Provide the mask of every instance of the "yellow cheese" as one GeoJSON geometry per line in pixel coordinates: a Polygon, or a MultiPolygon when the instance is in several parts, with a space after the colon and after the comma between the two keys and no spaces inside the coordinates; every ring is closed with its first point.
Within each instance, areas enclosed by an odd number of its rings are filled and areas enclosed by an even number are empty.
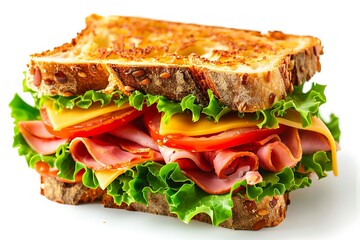
{"type": "Polygon", "coordinates": [[[128,103],[126,103],[119,107],[114,104],[110,104],[102,107],[98,104],[92,104],[88,109],[84,109],[77,107],[72,108],[74,109],[64,109],[59,112],[55,110],[51,101],[45,103],[49,119],[55,131],[56,130],[60,130],[67,127],[83,122],[101,115],[128,108],[130,107],[128,103]]]}
{"type": "Polygon", "coordinates": [[[336,151],[337,153],[337,146],[335,141],[331,133],[327,127],[323,122],[323,121],[316,117],[312,117],[312,125],[305,128],[303,127],[298,113],[292,112],[289,111],[286,115],[286,118],[277,118],[280,124],[286,125],[292,127],[305,130],[317,132],[323,135],[327,138],[330,145],[331,150],[332,162],[332,167],[334,175],[336,176],[338,175],[337,158],[336,151]]]}
{"type": "Polygon", "coordinates": [[[181,113],[183,114],[175,114],[172,116],[170,121],[166,124],[161,121],[159,132],[160,135],[179,134],[189,136],[198,136],[219,133],[227,130],[232,129],[247,127],[253,127],[260,123],[260,121],[254,121],[249,117],[240,118],[235,114],[229,113],[222,117],[219,124],[213,121],[210,121],[203,116],[196,122],[192,122],[191,118],[191,114],[181,113]]]}
{"type": "Polygon", "coordinates": [[[101,188],[104,189],[120,175],[124,173],[127,169],[128,168],[122,168],[120,169],[101,170],[94,171],[94,173],[98,181],[101,188]]]}

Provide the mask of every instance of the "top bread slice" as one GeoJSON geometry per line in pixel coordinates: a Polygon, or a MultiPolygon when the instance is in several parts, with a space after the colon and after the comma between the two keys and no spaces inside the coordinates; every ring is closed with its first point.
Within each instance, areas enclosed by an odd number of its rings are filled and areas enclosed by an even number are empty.
{"type": "Polygon", "coordinates": [[[101,16],[93,14],[86,17],[86,27],[71,41],[53,49],[31,55],[28,67],[27,86],[43,94],[69,96],[82,94],[88,90],[99,90],[107,93],[118,89],[128,95],[135,90],[156,95],[162,95],[174,101],[179,101],[189,94],[193,94],[199,104],[206,104],[208,100],[207,89],[211,89],[221,103],[241,112],[251,112],[269,108],[272,104],[293,91],[294,85],[299,85],[310,79],[316,72],[320,71],[320,56],[323,52],[321,41],[316,37],[285,34],[278,31],[263,33],[256,31],[155,20],[135,17],[113,16],[101,16]]]}

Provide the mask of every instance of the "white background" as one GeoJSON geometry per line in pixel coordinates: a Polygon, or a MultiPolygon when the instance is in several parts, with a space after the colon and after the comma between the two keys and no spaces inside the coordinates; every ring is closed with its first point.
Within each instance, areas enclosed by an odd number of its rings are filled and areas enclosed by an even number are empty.
{"type": "Polygon", "coordinates": [[[135,239],[270,239],[343,239],[351,234],[359,233],[359,153],[359,129],[358,118],[360,93],[358,89],[359,77],[359,28],[359,8],[355,6],[356,1],[343,0],[339,1],[231,1],[227,0],[215,1],[161,1],[157,0],[143,1],[118,0],[114,1],[68,0],[56,1],[13,1],[1,1],[0,8],[0,89],[1,93],[0,172],[1,193],[0,198],[0,239],[14,239],[24,235],[30,239],[44,239],[48,238],[69,239],[121,238],[128,237],[135,239]],[[291,200],[285,221],[275,228],[267,228],[257,232],[247,231],[234,231],[196,222],[185,224],[173,218],[113,209],[104,209],[101,204],[93,205],[69,206],[51,202],[40,195],[39,178],[35,171],[27,167],[25,160],[17,155],[17,150],[12,148],[12,122],[8,105],[15,92],[21,92],[22,72],[25,68],[30,54],[52,48],[70,40],[84,27],[84,18],[91,13],[129,15],[178,21],[199,23],[265,31],[272,30],[281,30],[287,33],[318,36],[322,41],[325,54],[321,57],[322,69],[312,80],[327,85],[326,90],[328,101],[321,111],[327,117],[332,111],[339,116],[342,131],[341,142],[341,150],[338,154],[339,164],[339,177],[334,177],[331,172],[328,177],[319,181],[315,179],[312,187],[290,193],[291,200]]]}

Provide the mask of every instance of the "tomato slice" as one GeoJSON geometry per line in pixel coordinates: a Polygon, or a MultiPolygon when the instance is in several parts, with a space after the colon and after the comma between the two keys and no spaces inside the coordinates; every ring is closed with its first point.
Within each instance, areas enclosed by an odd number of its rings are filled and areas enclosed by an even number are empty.
{"type": "Polygon", "coordinates": [[[152,138],[160,145],[177,148],[180,148],[186,150],[201,152],[206,151],[213,151],[250,143],[261,140],[273,134],[278,134],[284,131],[285,126],[281,126],[278,128],[270,129],[266,128],[260,129],[257,127],[248,127],[229,130],[216,134],[201,136],[195,136],[173,135],[175,134],[163,136],[159,134],[160,123],[161,119],[161,114],[156,111],[149,111],[144,114],[144,121],[152,138]]]}
{"type": "Polygon", "coordinates": [[[42,120],[49,132],[58,137],[71,139],[75,137],[85,137],[92,136],[107,132],[115,129],[122,125],[127,123],[142,115],[147,109],[144,107],[142,111],[138,111],[137,109],[131,107],[106,114],[102,115],[78,124],[58,130],[54,130],[51,123],[45,108],[40,110],[42,120]]]}
{"type": "Polygon", "coordinates": [[[59,178],[57,174],[58,174],[59,170],[51,168],[50,167],[48,163],[42,162],[40,161],[35,164],[35,169],[41,176],[54,177],[58,178],[60,181],[68,183],[77,183],[82,182],[82,175],[83,175],[85,171],[82,169],[76,174],[74,181],[67,180],[65,179],[59,178]]]}

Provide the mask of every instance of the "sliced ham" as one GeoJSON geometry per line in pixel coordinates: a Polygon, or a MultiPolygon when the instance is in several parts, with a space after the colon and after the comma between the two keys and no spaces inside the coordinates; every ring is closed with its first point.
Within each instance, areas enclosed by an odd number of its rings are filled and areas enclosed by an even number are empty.
{"type": "Polygon", "coordinates": [[[35,136],[39,138],[48,139],[53,139],[57,138],[57,137],[50,133],[45,126],[42,121],[38,120],[33,120],[31,121],[27,121],[19,122],[19,126],[28,132],[35,136]]]}
{"type": "Polygon", "coordinates": [[[195,182],[195,184],[205,191],[210,194],[224,194],[229,192],[234,184],[239,181],[246,180],[247,184],[254,185],[262,181],[262,177],[258,171],[249,171],[245,173],[242,177],[236,178],[226,178],[222,179],[217,176],[214,172],[208,172],[192,170],[183,171],[185,175],[195,182]]]}
{"type": "Polygon", "coordinates": [[[120,167],[119,165],[125,162],[129,162],[135,158],[136,158],[136,155],[127,152],[123,150],[115,144],[111,143],[95,138],[77,137],[72,140],[70,144],[70,152],[75,160],[84,164],[89,168],[96,170],[109,169],[115,167],[120,167]]]}
{"type": "Polygon", "coordinates": [[[256,153],[259,158],[260,162],[260,167],[266,170],[274,172],[279,172],[286,167],[294,167],[301,159],[302,155],[302,151],[299,134],[297,129],[293,128],[289,128],[288,131],[283,132],[280,137],[281,141],[273,141],[274,138],[269,138],[270,142],[266,143],[258,149],[256,153]]]}
{"type": "Polygon", "coordinates": [[[74,160],[83,163],[89,168],[96,170],[114,169],[118,168],[131,167],[137,164],[145,162],[149,160],[156,161],[164,161],[161,153],[147,146],[153,145],[148,143],[150,139],[142,140],[138,140],[142,137],[149,138],[146,134],[139,133],[140,129],[129,127],[133,131],[128,131],[128,135],[133,133],[138,136],[133,138],[132,139],[144,144],[144,146],[136,142],[131,141],[125,138],[119,138],[123,135],[117,131],[98,135],[90,138],[80,137],[75,138],[71,141],[69,146],[70,152],[74,160]]]}
{"type": "Polygon", "coordinates": [[[131,124],[127,124],[122,126],[121,127],[111,131],[108,133],[119,138],[130,141],[135,142],[142,146],[148,147],[154,150],[159,151],[158,145],[156,143],[148,134],[142,131],[131,124]]]}
{"type": "Polygon", "coordinates": [[[235,178],[242,177],[246,171],[250,171],[257,170],[259,165],[258,157],[254,153],[247,151],[238,151],[231,149],[226,149],[210,152],[205,153],[205,157],[211,162],[214,167],[215,172],[218,176],[218,177],[223,179],[226,178],[235,178]]]}
{"type": "Polygon", "coordinates": [[[159,146],[160,151],[166,163],[177,162],[182,170],[191,169],[199,169],[203,171],[209,171],[213,168],[212,167],[208,161],[206,161],[200,152],[193,152],[181,149],[167,147],[163,146],[159,146]]]}
{"type": "Polygon", "coordinates": [[[329,151],[331,150],[330,145],[326,137],[323,135],[319,133],[311,131],[299,131],[300,138],[303,154],[312,154],[318,151],[329,151]]]}
{"type": "Polygon", "coordinates": [[[248,152],[240,152],[235,150],[227,149],[211,152],[193,152],[181,149],[171,148],[163,146],[159,146],[160,150],[166,163],[177,162],[185,175],[191,179],[201,188],[206,192],[210,194],[221,194],[229,192],[234,183],[246,179],[247,184],[255,184],[262,181],[261,175],[256,171],[259,165],[258,158],[254,153],[248,152]]]}
{"type": "Polygon", "coordinates": [[[46,155],[54,154],[59,146],[64,143],[68,142],[68,139],[59,138],[50,133],[46,128],[42,121],[38,120],[31,121],[19,121],[18,126],[19,130],[22,135],[27,143],[36,153],[46,155]]]}

